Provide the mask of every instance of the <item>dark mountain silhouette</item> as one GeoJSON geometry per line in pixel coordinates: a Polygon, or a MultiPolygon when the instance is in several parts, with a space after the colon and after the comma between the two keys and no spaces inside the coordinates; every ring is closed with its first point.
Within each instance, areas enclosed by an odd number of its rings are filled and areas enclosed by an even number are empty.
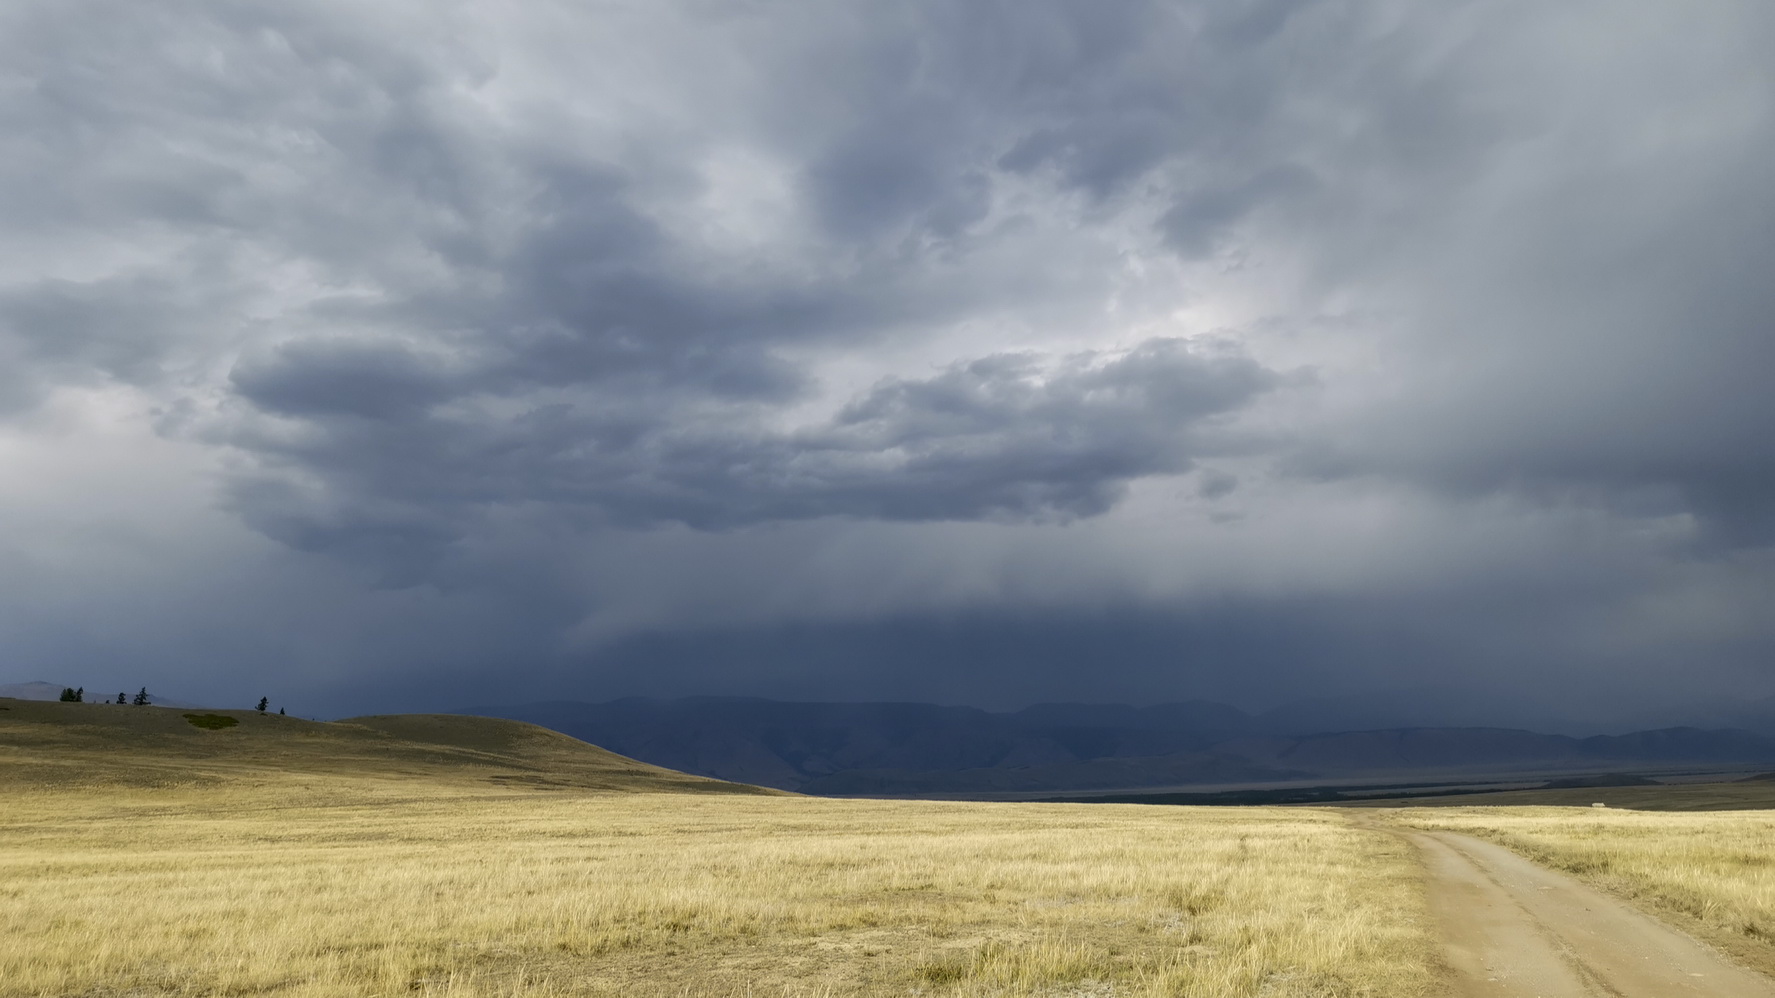
{"type": "Polygon", "coordinates": [[[872,769],[848,770],[806,781],[799,789],[804,793],[842,795],[891,795],[1007,793],[1046,793],[1062,787],[1071,790],[1106,790],[1214,784],[1265,782],[1311,778],[1313,773],[1257,765],[1234,756],[1209,752],[1152,757],[1104,758],[1040,766],[978,768],[955,771],[872,769]]]}
{"type": "Polygon", "coordinates": [[[58,701],[64,686],[39,680],[30,682],[11,684],[0,684],[0,697],[26,700],[49,701],[58,701]]]}
{"type": "Polygon", "coordinates": [[[812,780],[861,769],[903,773],[1022,769],[1073,764],[1094,759],[1196,753],[1250,723],[1246,715],[1220,705],[1147,708],[1045,705],[1014,714],[995,714],[974,708],[912,703],[802,703],[740,698],[696,697],[677,700],[628,699],[599,704],[563,702],[464,711],[530,721],[626,754],[684,771],[785,788],[799,788],[812,780]]]}
{"type": "MultiPolygon", "coordinates": [[[[1775,696],[1761,698],[1742,699],[1682,710],[1677,713],[1675,723],[1702,728],[1730,728],[1747,730],[1760,734],[1775,735],[1775,696]]],[[[1639,727],[1653,727],[1653,725],[1635,725],[1639,727]]]]}
{"type": "Polygon", "coordinates": [[[1429,775],[1452,776],[1576,773],[1616,769],[1775,764],[1775,738],[1747,731],[1676,728],[1583,738],[1498,727],[1398,727],[1379,730],[1298,732],[1287,728],[1321,723],[1309,712],[1297,721],[1250,715],[1228,705],[1202,701],[1152,706],[1043,704],[1008,713],[917,703],[806,703],[744,698],[697,697],[673,700],[633,698],[602,703],[557,702],[461,711],[535,723],[656,765],[721,779],[824,794],[991,794],[1429,775]]]}

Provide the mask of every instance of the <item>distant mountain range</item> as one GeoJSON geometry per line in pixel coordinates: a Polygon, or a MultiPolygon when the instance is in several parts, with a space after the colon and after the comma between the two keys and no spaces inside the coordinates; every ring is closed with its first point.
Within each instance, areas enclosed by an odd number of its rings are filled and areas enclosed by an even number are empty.
{"type": "Polygon", "coordinates": [[[0,697],[28,700],[57,700],[65,687],[41,681],[11,684],[0,684],[0,697]]]}
{"type": "Polygon", "coordinates": [[[537,723],[634,758],[694,774],[820,795],[982,795],[1424,776],[1445,777],[1716,766],[1775,766],[1775,736],[1748,730],[1675,728],[1582,738],[1488,727],[1409,727],[1340,731],[1317,728],[1313,711],[1298,708],[1254,716],[1229,705],[1198,701],[1139,708],[1119,705],[1045,704],[1010,713],[918,703],[807,703],[745,698],[696,697],[671,700],[632,698],[603,703],[557,702],[466,709],[459,712],[537,723]]]}

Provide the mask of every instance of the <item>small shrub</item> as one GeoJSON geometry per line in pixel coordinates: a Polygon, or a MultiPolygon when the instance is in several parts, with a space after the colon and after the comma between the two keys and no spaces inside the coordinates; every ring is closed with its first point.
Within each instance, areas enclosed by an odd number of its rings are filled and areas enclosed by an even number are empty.
{"type": "Polygon", "coordinates": [[[212,714],[198,714],[188,713],[183,715],[193,726],[210,730],[219,730],[235,726],[239,723],[236,718],[224,715],[212,714]]]}

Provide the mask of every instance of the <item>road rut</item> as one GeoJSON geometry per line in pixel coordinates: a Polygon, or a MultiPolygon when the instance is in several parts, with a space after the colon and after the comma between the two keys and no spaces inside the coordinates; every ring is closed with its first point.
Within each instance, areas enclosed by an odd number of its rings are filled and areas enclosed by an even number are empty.
{"type": "Polygon", "coordinates": [[[1737,966],[1681,932],[1564,875],[1542,868],[1499,846],[1467,836],[1445,832],[1410,832],[1428,867],[1431,906],[1461,998],[1676,998],[1693,995],[1714,998],[1775,998],[1775,982],[1737,966]]]}

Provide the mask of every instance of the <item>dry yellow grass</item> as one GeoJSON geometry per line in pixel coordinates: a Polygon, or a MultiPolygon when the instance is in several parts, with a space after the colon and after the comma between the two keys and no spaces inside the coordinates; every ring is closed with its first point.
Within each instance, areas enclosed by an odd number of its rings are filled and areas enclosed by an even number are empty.
{"type": "Polygon", "coordinates": [[[848,801],[758,795],[518,789],[472,770],[291,772],[283,776],[257,762],[230,776],[225,758],[207,755],[203,782],[138,787],[125,780],[59,789],[43,787],[39,764],[30,781],[5,784],[5,762],[25,756],[0,757],[0,995],[423,995],[826,996],[881,995],[1271,996],[1420,995],[1433,985],[1421,887],[1410,849],[1389,835],[1352,826],[1336,813],[1308,810],[848,801]]]}
{"type": "Polygon", "coordinates": [[[1409,995],[1424,989],[1426,944],[1412,860],[1396,842],[1320,813],[1069,805],[987,805],[648,794],[552,795],[442,793],[425,799],[381,800],[342,788],[351,803],[274,805],[259,791],[125,791],[100,796],[33,793],[9,799],[0,828],[0,994],[173,994],[357,995],[406,993],[700,995],[1025,994],[1082,995],[1409,995]]]}
{"type": "Polygon", "coordinates": [[[1400,810],[1387,816],[1420,828],[1453,830],[1487,838],[1545,865],[1571,873],[1595,885],[1676,920],[1764,971],[1775,971],[1775,811],[1650,812],[1590,807],[1473,807],[1400,810]]]}

